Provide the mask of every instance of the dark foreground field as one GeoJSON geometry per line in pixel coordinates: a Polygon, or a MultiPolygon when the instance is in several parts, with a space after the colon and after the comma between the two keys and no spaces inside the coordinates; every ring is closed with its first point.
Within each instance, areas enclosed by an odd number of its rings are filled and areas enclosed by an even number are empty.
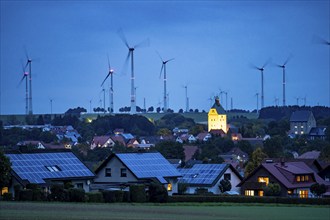
{"type": "Polygon", "coordinates": [[[162,205],[152,204],[99,204],[77,203],[51,203],[47,202],[43,203],[35,202],[0,202],[0,219],[9,219],[13,220],[18,219],[30,220],[41,219],[51,220],[70,219],[93,219],[91,220],[104,219],[147,220],[149,219],[170,220],[196,220],[218,220],[222,219],[235,220],[247,219],[274,220],[290,219],[303,220],[330,220],[330,207],[326,206],[295,206],[251,205],[223,204],[200,204],[196,203],[182,204],[166,204],[162,205]]]}

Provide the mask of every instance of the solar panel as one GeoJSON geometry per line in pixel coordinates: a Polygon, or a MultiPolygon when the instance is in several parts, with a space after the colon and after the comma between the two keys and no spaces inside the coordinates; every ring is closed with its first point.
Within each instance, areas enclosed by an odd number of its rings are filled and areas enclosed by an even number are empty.
{"type": "Polygon", "coordinates": [[[74,178],[94,177],[94,175],[75,155],[71,152],[62,152],[60,153],[44,153],[22,154],[6,154],[7,157],[9,157],[12,164],[12,168],[17,175],[23,180],[27,180],[31,183],[45,183],[45,179],[74,178]]]}
{"type": "Polygon", "coordinates": [[[228,165],[226,164],[196,164],[191,168],[186,168],[178,169],[178,170],[181,174],[183,177],[179,179],[179,183],[196,184],[211,184],[227,169],[228,165]]]}
{"type": "Polygon", "coordinates": [[[121,161],[139,178],[156,178],[162,183],[168,183],[163,177],[177,177],[182,175],[159,153],[128,153],[126,154],[116,154],[121,161]]]}

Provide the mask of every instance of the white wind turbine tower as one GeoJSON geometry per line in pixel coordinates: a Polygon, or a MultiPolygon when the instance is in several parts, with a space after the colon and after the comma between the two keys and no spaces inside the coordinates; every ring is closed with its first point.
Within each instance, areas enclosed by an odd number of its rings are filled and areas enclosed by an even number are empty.
{"type": "Polygon", "coordinates": [[[261,74],[261,108],[265,107],[264,106],[264,74],[263,76],[264,69],[269,62],[269,59],[262,67],[258,67],[254,65],[252,67],[258,70],[260,70],[261,74]]]}
{"type": "Polygon", "coordinates": [[[134,83],[135,79],[134,72],[134,50],[139,47],[141,47],[145,45],[149,45],[149,41],[148,39],[132,47],[130,47],[122,30],[123,29],[119,29],[118,32],[119,36],[122,40],[128,49],[128,54],[125,61],[125,66],[128,62],[130,57],[131,59],[131,101],[130,99],[131,105],[131,111],[130,109],[131,114],[135,114],[136,112],[136,102],[135,87],[134,83]]]}
{"type": "Polygon", "coordinates": [[[283,106],[286,106],[286,92],[285,94],[286,88],[286,80],[285,73],[286,73],[285,71],[286,65],[291,58],[293,56],[289,56],[285,62],[281,65],[277,65],[277,67],[282,68],[283,76],[282,82],[283,86],[283,106]]]}
{"type": "Polygon", "coordinates": [[[105,82],[110,75],[110,87],[109,91],[110,95],[110,107],[109,112],[112,113],[114,112],[114,101],[113,94],[114,96],[113,83],[113,77],[114,71],[111,67],[109,59],[109,56],[108,59],[108,68],[109,68],[107,76],[106,76],[101,85],[101,88],[105,82]]]}
{"type": "Polygon", "coordinates": [[[23,65],[22,63],[23,72],[23,76],[19,83],[19,86],[23,81],[25,78],[25,112],[27,116],[29,113],[29,92],[28,87],[29,89],[28,84],[28,77],[29,73],[24,69],[26,69],[23,65]]]}
{"type": "Polygon", "coordinates": [[[163,99],[164,97],[163,104],[164,102],[163,112],[167,112],[168,107],[167,92],[167,86],[166,88],[167,83],[166,66],[167,63],[175,59],[173,58],[167,60],[163,60],[160,54],[157,52],[162,62],[162,66],[160,72],[160,78],[163,72],[164,78],[163,77],[164,83],[164,90],[163,99]]]}

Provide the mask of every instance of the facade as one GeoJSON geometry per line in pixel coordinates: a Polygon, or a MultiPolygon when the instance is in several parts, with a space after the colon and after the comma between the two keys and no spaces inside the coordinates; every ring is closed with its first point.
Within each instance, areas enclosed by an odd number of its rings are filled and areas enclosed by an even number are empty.
{"type": "Polygon", "coordinates": [[[221,192],[219,188],[220,181],[224,179],[229,180],[232,186],[231,191],[240,192],[240,188],[236,186],[241,182],[242,178],[235,168],[229,164],[195,164],[190,168],[182,168],[177,170],[181,173],[183,177],[179,179],[179,183],[185,184],[187,185],[187,189],[185,193],[191,194],[195,194],[197,189],[201,188],[206,189],[211,193],[216,194],[220,194],[221,192]]]}
{"type": "Polygon", "coordinates": [[[95,190],[126,190],[130,185],[139,184],[147,184],[152,182],[156,182],[164,185],[170,195],[177,192],[178,188],[177,187],[178,179],[181,175],[174,166],[169,163],[160,153],[119,153],[110,155],[95,171],[96,175],[92,188],[95,190]]]}
{"type": "Polygon", "coordinates": [[[292,134],[297,135],[302,135],[306,134],[308,135],[312,128],[315,127],[316,127],[316,121],[312,112],[310,111],[296,111],[294,112],[293,112],[290,118],[290,130],[292,134]]]}
{"type": "Polygon", "coordinates": [[[116,144],[115,143],[111,138],[110,136],[94,136],[94,137],[91,144],[91,148],[92,150],[97,147],[102,147],[100,148],[107,147],[112,147],[116,144]]]}
{"type": "Polygon", "coordinates": [[[4,154],[10,159],[12,171],[11,170],[12,178],[11,185],[7,191],[14,193],[14,186],[18,184],[24,187],[29,183],[37,184],[45,190],[49,190],[51,185],[56,184],[63,184],[69,182],[76,188],[81,188],[88,192],[91,181],[95,177],[94,173],[87,168],[71,151],[63,151],[51,152],[42,150],[31,153],[12,153],[4,154]]]}
{"type": "Polygon", "coordinates": [[[226,113],[224,109],[221,105],[220,102],[219,97],[217,97],[216,96],[214,105],[211,108],[208,114],[208,129],[209,133],[211,130],[221,130],[225,133],[227,133],[227,117],[226,113]]]}
{"type": "Polygon", "coordinates": [[[281,186],[280,196],[285,197],[290,196],[295,197],[306,198],[313,197],[313,195],[310,191],[310,187],[315,183],[324,184],[329,188],[330,184],[325,181],[311,168],[303,162],[273,162],[270,160],[269,162],[263,163],[257,168],[241,182],[238,186],[241,187],[241,194],[247,196],[264,196],[264,188],[270,183],[277,183],[281,186]]]}

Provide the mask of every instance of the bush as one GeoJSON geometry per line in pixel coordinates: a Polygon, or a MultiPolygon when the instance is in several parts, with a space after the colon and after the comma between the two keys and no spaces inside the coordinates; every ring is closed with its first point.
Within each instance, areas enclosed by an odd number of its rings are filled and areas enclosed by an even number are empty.
{"type": "Polygon", "coordinates": [[[22,189],[24,190],[20,190],[19,196],[19,200],[22,201],[32,201],[33,199],[33,191],[30,189],[22,189]]]}
{"type": "Polygon", "coordinates": [[[213,193],[208,191],[208,189],[204,188],[198,188],[195,190],[195,194],[200,195],[209,195],[207,194],[212,195],[213,193]]]}
{"type": "Polygon", "coordinates": [[[149,187],[149,201],[152,202],[163,203],[167,202],[168,198],[168,194],[166,189],[163,185],[154,183],[152,183],[149,187]]]}
{"type": "Polygon", "coordinates": [[[103,191],[102,193],[104,201],[104,202],[108,203],[112,203],[116,202],[115,191],[103,191]]]}
{"type": "Polygon", "coordinates": [[[264,187],[264,192],[265,196],[279,196],[281,191],[281,188],[279,184],[277,183],[269,183],[268,186],[264,187]]]}
{"type": "Polygon", "coordinates": [[[51,194],[49,196],[49,200],[54,201],[69,201],[68,194],[68,193],[64,188],[64,186],[59,184],[56,184],[51,186],[51,194]]]}
{"type": "Polygon", "coordinates": [[[115,194],[115,198],[116,202],[123,202],[124,194],[124,192],[119,190],[113,192],[115,192],[114,196],[115,194]]]}
{"type": "Polygon", "coordinates": [[[15,196],[14,194],[14,199],[15,201],[19,201],[20,192],[21,188],[21,186],[17,184],[18,185],[14,185],[14,192],[15,196]]]}
{"type": "Polygon", "coordinates": [[[140,202],[138,203],[146,202],[146,197],[145,186],[143,185],[131,185],[129,188],[130,194],[130,198],[131,202],[140,202]]]}
{"type": "Polygon", "coordinates": [[[318,197],[325,193],[326,191],[326,186],[324,184],[314,183],[310,188],[310,190],[314,195],[318,197]]]}
{"type": "Polygon", "coordinates": [[[68,190],[69,200],[71,202],[84,202],[85,200],[85,191],[82,189],[72,188],[68,190]]]}
{"type": "Polygon", "coordinates": [[[222,193],[227,192],[225,191],[230,191],[232,187],[232,186],[229,180],[225,179],[224,179],[220,181],[219,188],[222,193]]]}
{"type": "Polygon", "coordinates": [[[4,193],[3,196],[2,200],[3,199],[5,201],[9,201],[13,200],[13,194],[9,192],[8,193],[4,193]]]}
{"type": "Polygon", "coordinates": [[[104,201],[103,198],[103,196],[101,192],[89,192],[91,193],[86,193],[87,198],[86,202],[87,201],[91,203],[100,203],[104,201]]]}
{"type": "Polygon", "coordinates": [[[130,197],[130,192],[128,191],[123,191],[123,202],[131,202],[130,197]]]}
{"type": "Polygon", "coordinates": [[[178,186],[178,194],[185,194],[186,190],[187,192],[188,187],[189,186],[185,183],[179,183],[178,186]]]}

